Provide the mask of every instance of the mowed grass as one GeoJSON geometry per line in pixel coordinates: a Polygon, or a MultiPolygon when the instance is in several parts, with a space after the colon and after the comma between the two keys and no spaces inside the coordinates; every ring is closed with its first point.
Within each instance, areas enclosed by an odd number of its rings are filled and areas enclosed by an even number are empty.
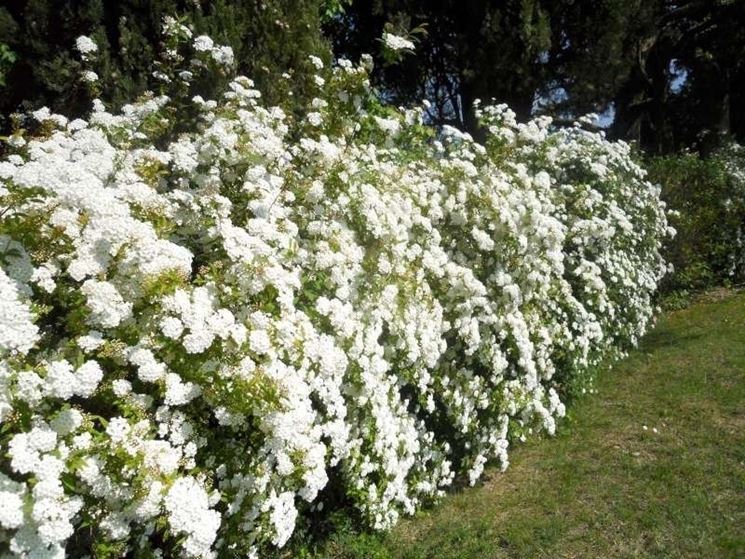
{"type": "Polygon", "coordinates": [[[505,474],[489,469],[482,485],[450,494],[437,506],[401,523],[387,536],[339,531],[311,556],[349,559],[394,558],[412,559],[593,558],[745,558],[745,293],[729,293],[697,302],[689,308],[664,315],[635,352],[599,378],[598,392],[574,403],[556,438],[538,440],[513,448],[510,467],[505,474]]]}

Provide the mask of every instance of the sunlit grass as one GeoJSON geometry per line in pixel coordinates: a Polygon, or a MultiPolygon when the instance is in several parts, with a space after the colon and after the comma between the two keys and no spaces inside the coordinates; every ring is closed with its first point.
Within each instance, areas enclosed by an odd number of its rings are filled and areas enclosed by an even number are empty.
{"type": "Polygon", "coordinates": [[[574,403],[556,438],[536,441],[513,449],[511,468],[503,475],[492,469],[483,484],[448,496],[440,505],[401,523],[390,535],[382,536],[340,530],[310,556],[344,558],[460,559],[465,558],[734,558],[745,557],[745,294],[729,294],[703,300],[686,309],[666,314],[633,354],[599,379],[599,392],[574,403]]]}

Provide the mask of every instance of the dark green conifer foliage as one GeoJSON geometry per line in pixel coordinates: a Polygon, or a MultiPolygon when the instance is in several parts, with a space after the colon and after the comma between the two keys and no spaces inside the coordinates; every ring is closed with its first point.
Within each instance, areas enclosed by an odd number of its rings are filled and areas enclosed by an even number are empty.
{"type": "Polygon", "coordinates": [[[9,0],[0,9],[0,43],[13,53],[16,59],[9,67],[0,66],[5,83],[0,85],[0,115],[7,117],[12,111],[24,111],[45,105],[56,111],[78,116],[89,109],[90,99],[85,86],[80,79],[80,59],[74,48],[75,39],[82,34],[92,37],[100,45],[94,69],[99,74],[102,100],[117,107],[150,88],[158,89],[150,69],[160,47],[161,25],[165,15],[181,17],[192,23],[196,34],[209,33],[218,43],[230,45],[234,49],[238,71],[252,77],[271,101],[279,89],[292,85],[302,99],[305,80],[311,71],[307,58],[311,53],[329,59],[327,43],[320,33],[320,15],[328,11],[327,0],[9,0]],[[285,71],[291,74],[290,80],[280,78],[285,71]]]}

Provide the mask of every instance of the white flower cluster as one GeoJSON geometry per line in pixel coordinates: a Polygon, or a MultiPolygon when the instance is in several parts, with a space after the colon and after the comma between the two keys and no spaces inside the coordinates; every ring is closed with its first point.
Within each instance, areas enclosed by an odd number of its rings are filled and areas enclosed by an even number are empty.
{"type": "Polygon", "coordinates": [[[0,357],[8,353],[25,353],[38,341],[38,328],[33,322],[29,306],[22,300],[23,293],[1,267],[0,270],[0,357]]]}
{"type": "MultiPolygon", "coordinates": [[[[0,166],[0,247],[9,247],[0,257],[0,547],[20,557],[85,556],[96,547],[116,556],[251,557],[268,545],[283,546],[303,518],[344,494],[374,528],[385,528],[439,494],[459,474],[475,483],[489,459],[506,466],[509,443],[540,431],[552,433],[565,410],[561,398],[603,359],[614,357],[643,334],[653,313],[651,297],[666,266],[658,252],[668,227],[658,192],[631,159],[628,146],[578,128],[552,131],[546,119],[519,125],[506,107],[485,107],[479,112],[489,133],[485,146],[450,128],[438,135],[422,124],[423,111],[383,108],[370,90],[366,71],[344,60],[318,77],[319,93],[307,109],[324,117],[313,127],[275,107],[262,106],[250,80],[237,77],[219,102],[193,97],[189,108],[200,117],[169,140],[157,124],[188,112],[185,98],[149,97],[112,115],[99,104],[87,122],[40,113],[57,130],[14,147],[0,166]]],[[[198,36],[194,47],[214,51],[212,42],[198,36]]]]}
{"type": "Polygon", "coordinates": [[[393,51],[410,50],[414,50],[415,46],[413,42],[403,37],[391,33],[385,32],[382,36],[382,40],[385,47],[393,51]]]}
{"type": "Polygon", "coordinates": [[[98,81],[99,79],[98,75],[94,72],[89,70],[84,70],[81,76],[82,80],[88,83],[94,83],[98,81]]]}
{"type": "Polygon", "coordinates": [[[80,53],[84,60],[89,58],[92,55],[98,52],[98,46],[89,36],[82,35],[77,38],[75,44],[76,50],[80,53]]]}
{"type": "Polygon", "coordinates": [[[202,52],[209,53],[215,62],[224,66],[229,66],[233,64],[234,60],[234,54],[232,48],[228,46],[215,45],[212,39],[209,36],[203,35],[195,38],[193,44],[194,49],[198,52],[202,52]]]}

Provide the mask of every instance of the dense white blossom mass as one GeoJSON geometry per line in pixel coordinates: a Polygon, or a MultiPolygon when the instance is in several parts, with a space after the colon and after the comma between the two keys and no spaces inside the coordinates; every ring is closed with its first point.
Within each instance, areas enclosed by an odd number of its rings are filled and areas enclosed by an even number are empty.
{"type": "Polygon", "coordinates": [[[398,35],[386,32],[382,34],[382,39],[385,46],[393,51],[410,50],[414,50],[415,46],[413,42],[405,38],[398,35]]]}
{"type": "MultiPolygon", "coordinates": [[[[553,130],[546,118],[520,125],[505,106],[485,106],[477,111],[488,135],[484,146],[451,127],[438,132],[422,123],[423,109],[397,110],[379,104],[363,69],[344,60],[330,69],[314,58],[318,91],[303,120],[263,104],[250,79],[234,78],[221,98],[147,96],[111,114],[98,101],[88,120],[72,120],[37,110],[41,131],[35,138],[15,134],[0,171],[0,548],[20,557],[86,556],[95,548],[114,556],[246,557],[287,542],[299,521],[342,493],[373,528],[386,528],[440,494],[458,475],[475,483],[489,459],[507,466],[509,444],[539,431],[553,433],[571,387],[587,384],[600,360],[616,357],[643,334],[653,314],[651,296],[667,267],[658,253],[668,229],[659,193],[631,158],[629,147],[577,127],[553,130]],[[177,132],[169,136],[173,119],[182,119],[177,132]]],[[[170,77],[188,82],[193,74],[232,61],[232,55],[202,35],[189,44],[202,64],[170,77]]],[[[80,52],[96,50],[80,38],[80,52]]]]}
{"type": "Polygon", "coordinates": [[[82,35],[84,36],[79,36],[76,40],[76,49],[81,55],[84,60],[88,59],[90,56],[98,52],[98,46],[90,37],[82,35]]]}

